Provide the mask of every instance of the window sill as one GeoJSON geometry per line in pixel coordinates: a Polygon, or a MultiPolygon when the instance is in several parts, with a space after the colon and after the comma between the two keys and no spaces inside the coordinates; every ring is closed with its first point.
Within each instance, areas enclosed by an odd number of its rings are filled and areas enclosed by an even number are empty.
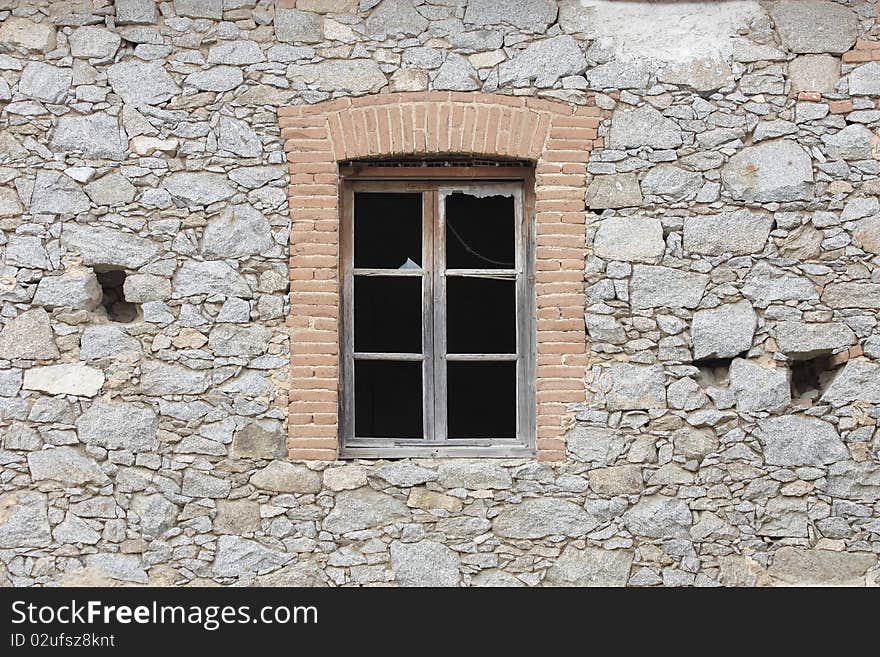
{"type": "Polygon", "coordinates": [[[475,446],[448,445],[444,446],[396,446],[392,447],[358,446],[340,447],[339,458],[343,460],[352,459],[439,458],[533,458],[537,455],[534,448],[516,445],[475,446]]]}

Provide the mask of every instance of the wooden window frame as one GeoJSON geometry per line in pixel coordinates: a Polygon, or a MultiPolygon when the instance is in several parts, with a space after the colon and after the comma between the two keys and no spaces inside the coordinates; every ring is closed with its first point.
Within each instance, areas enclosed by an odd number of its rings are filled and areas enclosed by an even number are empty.
{"type": "MultiPolygon", "coordinates": [[[[339,458],[471,457],[513,458],[534,456],[536,439],[536,375],[535,218],[534,173],[531,167],[511,166],[388,167],[354,164],[340,166],[340,241],[339,264],[340,281],[339,384],[339,458]],[[445,328],[445,214],[442,210],[442,197],[456,191],[483,191],[494,186],[514,195],[517,218],[516,261],[513,270],[504,270],[516,283],[516,312],[517,354],[503,358],[497,354],[477,354],[457,357],[453,360],[515,360],[517,364],[517,435],[511,439],[447,439],[446,434],[445,395],[436,393],[445,386],[445,371],[435,364],[446,361],[445,328]],[[354,350],[353,300],[355,271],[353,267],[354,195],[356,191],[384,191],[419,192],[423,194],[423,257],[421,270],[358,270],[358,275],[401,275],[422,277],[423,338],[421,355],[356,354],[354,350]],[[423,411],[424,431],[422,439],[357,439],[354,434],[354,359],[423,361],[423,411]]],[[[499,270],[453,270],[456,274],[476,277],[498,275],[499,270]]]]}

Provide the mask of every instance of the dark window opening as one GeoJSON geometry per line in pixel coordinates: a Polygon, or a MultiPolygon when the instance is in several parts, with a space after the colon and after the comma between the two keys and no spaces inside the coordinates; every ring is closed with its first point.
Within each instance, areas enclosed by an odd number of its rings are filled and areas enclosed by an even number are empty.
{"type": "Polygon", "coordinates": [[[513,269],[515,265],[515,225],[514,198],[510,196],[489,196],[481,197],[455,192],[446,198],[446,268],[451,269],[513,269]]]}
{"type": "Polygon", "coordinates": [[[423,434],[422,395],[422,363],[399,361],[355,361],[355,431],[357,436],[365,438],[420,438],[423,434]]]}
{"type": "Polygon", "coordinates": [[[510,354],[516,353],[516,293],[514,280],[501,280],[467,277],[451,277],[447,277],[447,351],[451,354],[499,353],[510,354]]]}
{"type": "Polygon", "coordinates": [[[121,270],[110,270],[95,273],[102,290],[102,299],[101,303],[105,310],[109,319],[114,322],[125,323],[133,322],[138,317],[138,308],[136,304],[125,300],[123,289],[127,274],[121,270]]]}
{"type": "Polygon", "coordinates": [[[726,384],[729,379],[729,371],[734,358],[713,358],[693,362],[699,371],[699,381],[703,387],[716,386],[726,384]]]}
{"type": "Polygon", "coordinates": [[[421,277],[399,277],[355,276],[354,281],[354,347],[357,352],[421,353],[422,349],[422,300],[421,277]]]}
{"type": "Polygon", "coordinates": [[[791,362],[791,397],[796,402],[812,404],[818,400],[824,392],[837,372],[837,366],[832,361],[832,357],[828,354],[809,359],[791,362]]]}
{"type": "Polygon", "coordinates": [[[417,268],[422,264],[422,195],[417,193],[360,193],[355,195],[354,250],[354,267],[359,268],[382,268],[386,269],[417,268]]]}
{"type": "Polygon", "coordinates": [[[471,439],[515,438],[516,434],[516,362],[448,362],[448,429],[450,438],[471,439]]]}

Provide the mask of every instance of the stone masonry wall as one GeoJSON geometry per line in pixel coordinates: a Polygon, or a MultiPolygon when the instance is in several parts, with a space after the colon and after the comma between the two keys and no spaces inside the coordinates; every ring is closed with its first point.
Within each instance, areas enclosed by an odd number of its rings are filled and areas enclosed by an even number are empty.
{"type": "Polygon", "coordinates": [[[691,585],[880,584],[880,46],[880,17],[874,0],[799,0],[653,3],[595,0],[0,0],[0,583],[17,586],[73,584],[240,585],[691,585]],[[566,409],[578,418],[565,435],[564,461],[466,459],[339,462],[290,460],[286,445],[291,379],[288,329],[291,247],[288,169],[276,108],[378,93],[434,90],[536,97],[605,111],[584,176],[587,206],[584,263],[587,396],[566,409]]]}

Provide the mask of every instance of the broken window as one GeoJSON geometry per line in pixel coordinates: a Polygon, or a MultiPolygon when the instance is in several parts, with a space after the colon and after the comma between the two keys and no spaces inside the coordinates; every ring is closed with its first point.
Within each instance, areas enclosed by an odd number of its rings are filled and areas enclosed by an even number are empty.
{"type": "Polygon", "coordinates": [[[529,285],[530,254],[522,172],[500,181],[497,168],[490,180],[470,179],[466,182],[422,180],[365,180],[363,176],[348,178],[344,183],[342,229],[342,392],[340,418],[343,456],[520,455],[531,453],[534,443],[534,296],[529,285]]]}

